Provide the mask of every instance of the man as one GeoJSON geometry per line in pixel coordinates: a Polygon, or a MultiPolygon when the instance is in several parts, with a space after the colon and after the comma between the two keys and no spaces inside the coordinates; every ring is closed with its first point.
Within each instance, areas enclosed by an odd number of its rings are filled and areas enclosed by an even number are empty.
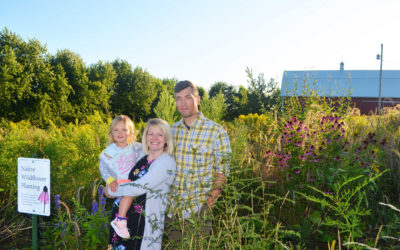
{"type": "MultiPolygon", "coordinates": [[[[170,201],[170,212],[167,220],[171,223],[171,219],[184,221],[185,225],[194,220],[188,219],[198,216],[203,216],[206,211],[213,206],[215,202],[221,193],[222,187],[226,180],[226,177],[229,172],[229,163],[228,159],[231,152],[230,144],[228,136],[222,126],[206,118],[199,110],[200,98],[197,87],[191,81],[181,81],[176,83],[174,91],[177,110],[182,116],[182,120],[174,124],[172,128],[175,148],[175,158],[177,165],[177,170],[175,180],[172,186],[172,197],[170,201]]],[[[200,231],[208,235],[211,229],[210,223],[206,223],[200,231]]],[[[166,231],[172,239],[176,241],[177,234],[174,236],[171,229],[166,231]]],[[[183,237],[182,232],[179,237],[183,237]]]]}

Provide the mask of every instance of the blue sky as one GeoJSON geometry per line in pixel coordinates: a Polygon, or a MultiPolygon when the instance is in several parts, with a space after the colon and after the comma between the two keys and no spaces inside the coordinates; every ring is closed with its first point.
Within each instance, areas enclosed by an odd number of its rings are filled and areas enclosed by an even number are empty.
{"type": "Polygon", "coordinates": [[[261,1],[253,0],[153,1],[136,1],[132,0],[110,1],[98,0],[83,1],[25,0],[11,1],[1,0],[0,5],[0,29],[6,27],[26,40],[34,38],[47,45],[48,52],[54,54],[60,49],[68,49],[79,54],[87,65],[101,61],[112,61],[118,58],[126,60],[134,67],[140,66],[156,77],[186,79],[206,88],[217,81],[223,81],[236,86],[240,85],[247,86],[246,66],[251,68],[255,74],[264,73],[266,79],[274,78],[281,83],[283,70],[310,70],[339,69],[339,63],[343,60],[345,69],[379,69],[379,63],[376,59],[376,54],[380,53],[380,43],[384,44],[383,69],[400,69],[400,36],[398,32],[400,21],[400,1],[340,0],[285,0],[277,1],[267,0],[261,1]]]}

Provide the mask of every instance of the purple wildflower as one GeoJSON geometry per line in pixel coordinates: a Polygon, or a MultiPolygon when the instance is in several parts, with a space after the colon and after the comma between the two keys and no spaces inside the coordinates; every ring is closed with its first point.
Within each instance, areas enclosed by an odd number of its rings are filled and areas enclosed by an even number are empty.
{"type": "Polygon", "coordinates": [[[135,212],[136,212],[140,214],[141,212],[142,214],[143,206],[139,205],[136,205],[134,206],[135,212]]]}
{"type": "Polygon", "coordinates": [[[309,177],[308,180],[308,182],[312,182],[311,183],[315,182],[315,179],[313,177],[309,177]]]}
{"type": "Polygon", "coordinates": [[[94,215],[98,210],[98,205],[96,201],[94,200],[92,203],[92,215],[94,215]]]}
{"type": "Polygon", "coordinates": [[[102,186],[99,186],[98,191],[98,195],[101,196],[104,194],[104,190],[102,186]]]}
{"type": "Polygon", "coordinates": [[[102,212],[106,204],[106,200],[103,195],[102,197],[101,195],[100,201],[101,209],[102,211],[100,212],[102,212]]]}
{"type": "Polygon", "coordinates": [[[58,210],[60,205],[60,195],[56,194],[58,195],[55,195],[55,206],[56,210],[58,210]]]}

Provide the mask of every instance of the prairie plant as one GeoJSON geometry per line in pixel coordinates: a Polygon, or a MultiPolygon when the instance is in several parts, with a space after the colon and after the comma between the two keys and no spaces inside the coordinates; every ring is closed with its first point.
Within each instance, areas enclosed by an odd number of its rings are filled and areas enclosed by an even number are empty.
{"type": "Polygon", "coordinates": [[[45,247],[58,248],[79,248],[79,244],[80,240],[81,232],[80,228],[77,222],[72,219],[71,210],[67,204],[60,199],[60,195],[55,195],[54,200],[55,204],[55,208],[57,211],[57,216],[52,220],[53,226],[47,226],[45,232],[43,233],[44,243],[52,245],[45,245],[45,247]]]}
{"type": "Polygon", "coordinates": [[[355,238],[360,238],[363,234],[363,230],[365,227],[360,217],[370,214],[370,210],[366,209],[362,203],[365,198],[365,194],[362,189],[372,183],[384,173],[384,172],[368,177],[362,175],[351,178],[341,183],[336,184],[332,193],[328,193],[324,191],[309,185],[306,186],[320,196],[319,197],[302,192],[296,192],[309,201],[319,204],[321,208],[321,210],[325,212],[325,216],[322,218],[322,225],[329,227],[334,227],[334,232],[338,230],[344,235],[340,237],[347,241],[354,241],[355,238]]]}
{"type": "MultiPolygon", "coordinates": [[[[109,214],[105,211],[106,203],[104,195],[104,191],[102,186],[98,186],[97,195],[92,202],[92,210],[90,212],[72,196],[73,210],[65,203],[61,201],[59,195],[55,195],[55,208],[57,212],[56,216],[53,219],[54,226],[47,227],[44,235],[45,243],[53,242],[53,247],[58,248],[62,247],[67,248],[78,248],[82,247],[94,249],[103,247],[107,245],[108,233],[108,228],[109,214]]],[[[97,187],[95,184],[93,188],[97,187]]]]}

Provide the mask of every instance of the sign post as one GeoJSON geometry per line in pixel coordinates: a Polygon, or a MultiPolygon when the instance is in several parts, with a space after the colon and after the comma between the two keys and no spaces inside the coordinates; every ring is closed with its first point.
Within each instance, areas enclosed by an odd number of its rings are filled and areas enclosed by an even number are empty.
{"type": "Polygon", "coordinates": [[[17,202],[18,212],[23,213],[32,214],[32,239],[33,249],[37,249],[38,242],[37,237],[37,215],[50,216],[50,160],[46,159],[26,158],[18,158],[18,183],[17,202]]]}

